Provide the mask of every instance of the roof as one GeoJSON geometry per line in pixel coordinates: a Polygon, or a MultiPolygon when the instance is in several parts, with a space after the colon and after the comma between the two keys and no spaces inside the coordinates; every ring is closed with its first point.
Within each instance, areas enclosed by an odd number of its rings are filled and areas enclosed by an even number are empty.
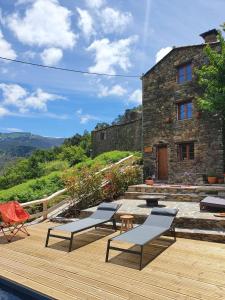
{"type": "MultiPolygon", "coordinates": [[[[199,48],[203,47],[207,45],[206,43],[201,43],[203,44],[190,45],[177,47],[173,47],[171,51],[166,55],[158,62],[144,74],[141,78],[141,79],[150,73],[155,69],[155,67],[162,63],[163,61],[175,51],[176,51],[189,48],[199,48]]],[[[210,45],[217,45],[221,42],[212,42],[214,43],[210,43],[210,45]]]]}

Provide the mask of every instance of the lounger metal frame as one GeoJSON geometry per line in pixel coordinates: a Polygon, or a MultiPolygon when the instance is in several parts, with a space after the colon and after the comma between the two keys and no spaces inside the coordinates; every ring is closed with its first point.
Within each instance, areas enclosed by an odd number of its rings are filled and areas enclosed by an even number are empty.
{"type": "MultiPolygon", "coordinates": [[[[176,235],[175,226],[172,224],[170,228],[162,233],[156,236],[152,239],[148,241],[144,244],[143,245],[139,245],[140,247],[140,251],[138,251],[127,249],[122,248],[118,247],[111,246],[110,244],[113,239],[113,238],[108,240],[106,254],[105,262],[108,262],[109,256],[109,252],[110,248],[112,250],[119,251],[132,254],[138,255],[140,256],[139,269],[140,270],[142,270],[143,251],[144,246],[148,244],[150,242],[164,234],[168,232],[170,232],[174,240],[175,243],[176,241],[176,235]]],[[[141,224],[140,226],[142,226],[141,224]]]]}
{"type": "Polygon", "coordinates": [[[91,228],[95,227],[95,229],[100,225],[104,224],[111,221],[112,223],[112,228],[116,231],[117,229],[115,217],[112,218],[112,219],[101,222],[94,226],[93,225],[88,227],[83,228],[79,230],[72,231],[70,237],[68,236],[59,235],[55,234],[51,234],[51,230],[53,230],[56,228],[49,228],[48,231],[46,239],[45,247],[48,247],[49,237],[53,237],[61,239],[69,240],[70,241],[69,245],[68,252],[71,252],[73,244],[73,237],[75,233],[78,233],[91,228]]]}

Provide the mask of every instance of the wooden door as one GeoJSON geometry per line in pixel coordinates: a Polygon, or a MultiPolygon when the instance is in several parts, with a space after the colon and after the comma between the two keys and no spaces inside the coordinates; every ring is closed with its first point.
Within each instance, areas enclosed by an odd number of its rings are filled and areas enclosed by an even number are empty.
{"type": "Polygon", "coordinates": [[[161,180],[167,180],[168,178],[168,155],[167,146],[159,146],[158,149],[158,179],[161,180]]]}

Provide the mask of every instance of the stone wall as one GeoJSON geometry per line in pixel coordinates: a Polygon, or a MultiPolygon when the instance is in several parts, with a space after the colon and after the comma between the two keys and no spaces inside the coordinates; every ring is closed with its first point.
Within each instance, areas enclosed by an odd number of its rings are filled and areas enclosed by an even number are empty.
{"type": "Polygon", "coordinates": [[[92,152],[93,156],[100,154],[107,151],[117,150],[126,151],[142,151],[142,118],[137,119],[123,124],[114,125],[107,127],[103,129],[92,131],[92,152]]]}
{"type": "MultiPolygon", "coordinates": [[[[167,145],[168,151],[168,181],[172,183],[181,183],[188,180],[192,183],[202,183],[204,176],[212,171],[218,174],[222,174],[224,170],[223,155],[224,151],[223,146],[223,140],[222,123],[217,117],[204,112],[199,114],[197,104],[197,99],[201,92],[197,84],[195,72],[193,71],[193,80],[182,84],[178,84],[176,79],[177,73],[177,66],[191,61],[192,65],[192,70],[201,66],[207,62],[203,52],[203,45],[196,46],[182,47],[175,49],[153,68],[143,76],[143,149],[151,147],[153,151],[144,153],[144,166],[145,174],[149,173],[158,175],[157,156],[157,149],[160,144],[167,145]],[[177,153],[177,144],[183,142],[194,142],[195,148],[195,160],[179,161],[177,153]],[[177,120],[177,102],[186,100],[192,100],[193,104],[193,115],[192,119],[182,120],[177,120]]],[[[216,43],[214,47],[219,47],[216,43]]]]}

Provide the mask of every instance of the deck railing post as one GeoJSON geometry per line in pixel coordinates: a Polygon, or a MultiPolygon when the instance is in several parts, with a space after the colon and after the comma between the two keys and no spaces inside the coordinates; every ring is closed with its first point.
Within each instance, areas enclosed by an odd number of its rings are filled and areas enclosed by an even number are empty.
{"type": "Polygon", "coordinates": [[[48,211],[48,207],[47,206],[48,202],[46,201],[44,201],[43,204],[43,220],[46,220],[47,219],[48,211]]]}

